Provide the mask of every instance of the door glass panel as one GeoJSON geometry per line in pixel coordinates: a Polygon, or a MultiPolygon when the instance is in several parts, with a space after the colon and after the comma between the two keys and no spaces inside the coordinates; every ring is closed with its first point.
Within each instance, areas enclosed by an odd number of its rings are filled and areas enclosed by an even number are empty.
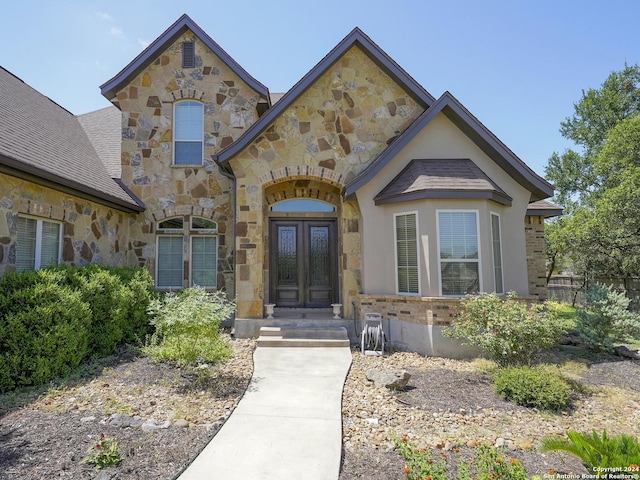
{"type": "Polygon", "coordinates": [[[297,264],[297,226],[278,226],[278,285],[297,285],[298,281],[297,264]]]}
{"type": "Polygon", "coordinates": [[[330,281],[330,272],[329,267],[330,263],[329,254],[329,228],[325,226],[311,226],[310,231],[309,246],[310,250],[309,267],[309,280],[311,286],[318,285],[329,285],[330,281]]]}

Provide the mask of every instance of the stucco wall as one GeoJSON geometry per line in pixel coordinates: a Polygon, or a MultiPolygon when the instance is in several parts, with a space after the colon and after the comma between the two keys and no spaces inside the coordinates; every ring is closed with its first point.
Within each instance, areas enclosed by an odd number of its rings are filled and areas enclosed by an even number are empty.
{"type": "Polygon", "coordinates": [[[439,114],[419,133],[371,180],[356,192],[362,213],[363,261],[363,292],[369,294],[377,293],[394,294],[396,290],[394,246],[394,213],[418,211],[421,278],[420,292],[422,296],[436,297],[440,295],[440,288],[437,243],[437,209],[477,210],[479,217],[481,286],[484,291],[491,291],[495,288],[492,263],[490,217],[491,212],[498,213],[501,219],[504,283],[505,291],[514,291],[521,295],[528,295],[529,291],[526,260],[527,256],[523,223],[530,194],[486,155],[443,115],[439,114]],[[469,158],[513,199],[512,206],[508,207],[492,201],[480,199],[458,200],[424,200],[376,206],[373,199],[404,167],[412,159],[451,159],[469,158]]]}
{"type": "MultiPolygon", "coordinates": [[[[122,180],[145,204],[147,209],[144,216],[146,230],[137,241],[144,245],[144,262],[151,274],[155,273],[155,222],[174,215],[198,215],[213,219],[218,225],[219,242],[218,259],[218,288],[224,288],[232,295],[234,291],[233,272],[233,246],[226,242],[226,237],[233,238],[234,218],[233,203],[233,182],[220,173],[211,156],[240,137],[258,118],[256,107],[260,96],[188,30],[156,58],[156,60],[116,95],[122,113],[122,180]],[[175,101],[190,99],[204,103],[204,157],[202,166],[173,166],[173,118],[175,101]],[[196,68],[183,69],[181,45],[183,41],[195,41],[196,68]]],[[[185,259],[189,258],[189,242],[185,240],[185,259]]],[[[188,283],[188,264],[185,264],[185,287],[188,283]]]]}
{"type": "Polygon", "coordinates": [[[61,222],[63,226],[62,249],[62,263],[74,265],[82,265],[93,263],[122,266],[143,264],[143,250],[138,242],[131,239],[140,237],[146,227],[137,222],[138,215],[125,213],[69,194],[64,193],[4,174],[0,174],[0,245],[0,275],[6,272],[15,270],[18,215],[22,214],[41,219],[61,222]]]}

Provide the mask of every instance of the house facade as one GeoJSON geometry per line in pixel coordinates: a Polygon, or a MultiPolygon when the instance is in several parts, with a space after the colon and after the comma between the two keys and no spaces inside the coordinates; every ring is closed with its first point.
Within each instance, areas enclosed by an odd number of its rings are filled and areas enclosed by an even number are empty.
{"type": "Polygon", "coordinates": [[[427,354],[455,354],[455,348],[438,333],[464,294],[479,291],[514,292],[529,299],[545,299],[544,218],[559,214],[559,208],[544,200],[554,195],[552,186],[538,176],[447,92],[436,99],[414,80],[357,27],[284,95],[275,95],[242,68],[185,14],[100,90],[114,106],[76,118],[4,71],[1,99],[15,110],[2,115],[25,117],[23,128],[38,129],[32,113],[51,109],[50,117],[37,116],[55,138],[61,132],[70,136],[51,157],[44,144],[21,145],[25,137],[7,130],[0,153],[0,271],[34,268],[50,263],[142,265],[151,272],[159,289],[172,290],[195,284],[225,291],[238,302],[234,328],[239,336],[256,335],[260,326],[266,325],[265,304],[275,304],[277,309],[324,309],[340,303],[342,318],[357,320],[369,311],[383,314],[393,343],[427,354]],[[17,99],[11,91],[25,91],[17,99]]]}

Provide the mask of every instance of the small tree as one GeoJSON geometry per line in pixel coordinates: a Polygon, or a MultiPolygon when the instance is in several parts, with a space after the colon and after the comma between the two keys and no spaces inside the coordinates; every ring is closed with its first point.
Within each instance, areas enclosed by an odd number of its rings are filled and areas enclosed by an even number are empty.
{"type": "Polygon", "coordinates": [[[613,287],[595,283],[585,292],[586,308],[579,309],[576,329],[586,344],[592,348],[599,350],[611,351],[615,341],[623,342],[631,338],[640,336],[640,315],[627,310],[631,300],[622,292],[616,291],[613,287]]]}
{"type": "Polygon", "coordinates": [[[144,351],[156,359],[173,360],[184,366],[195,363],[197,361],[214,362],[228,357],[231,353],[229,345],[220,335],[220,324],[235,311],[235,303],[227,299],[223,292],[210,293],[200,287],[192,287],[184,290],[177,294],[169,294],[158,300],[153,300],[149,307],[149,312],[153,317],[151,322],[155,327],[155,331],[144,351]]]}
{"type": "Polygon", "coordinates": [[[540,304],[529,305],[518,300],[515,292],[511,292],[504,298],[498,297],[495,293],[470,296],[462,300],[462,311],[451,326],[444,329],[445,336],[462,340],[466,344],[477,347],[501,367],[512,366],[531,366],[539,352],[558,343],[566,328],[559,320],[555,309],[549,304],[548,308],[540,304]]]}

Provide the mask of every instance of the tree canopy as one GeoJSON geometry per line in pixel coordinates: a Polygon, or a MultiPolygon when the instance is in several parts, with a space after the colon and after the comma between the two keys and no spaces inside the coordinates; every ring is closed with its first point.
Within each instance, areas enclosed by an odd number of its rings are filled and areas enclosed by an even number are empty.
{"type": "Polygon", "coordinates": [[[600,88],[583,91],[581,99],[574,105],[574,114],[561,123],[561,134],[573,141],[580,150],[570,149],[561,154],[553,152],[545,170],[546,176],[556,186],[556,201],[565,207],[566,215],[549,224],[547,239],[548,256],[554,266],[561,258],[574,272],[587,276],[606,276],[627,277],[640,275],[640,66],[625,66],[623,70],[611,73],[600,88]]]}

